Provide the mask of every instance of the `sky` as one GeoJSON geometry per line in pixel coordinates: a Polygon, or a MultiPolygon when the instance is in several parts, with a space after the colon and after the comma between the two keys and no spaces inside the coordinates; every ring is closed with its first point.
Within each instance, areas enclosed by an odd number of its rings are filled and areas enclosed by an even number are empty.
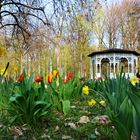
{"type": "Polygon", "coordinates": [[[107,3],[110,4],[115,3],[120,1],[122,0],[107,0],[107,3]]]}

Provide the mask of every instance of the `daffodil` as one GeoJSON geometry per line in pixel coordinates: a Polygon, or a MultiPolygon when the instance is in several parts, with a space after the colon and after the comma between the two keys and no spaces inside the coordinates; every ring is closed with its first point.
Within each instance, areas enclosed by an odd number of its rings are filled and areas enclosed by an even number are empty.
{"type": "Polygon", "coordinates": [[[92,99],[88,101],[88,105],[90,106],[94,106],[96,103],[97,102],[93,99],[92,99]]]}
{"type": "Polygon", "coordinates": [[[133,76],[130,80],[131,84],[135,86],[137,82],[138,83],[139,83],[139,79],[135,76],[133,76]]]}
{"type": "MultiPolygon", "coordinates": [[[[0,71],[0,75],[3,75],[5,69],[1,69],[0,71]]],[[[8,74],[7,70],[4,75],[6,77],[8,74]]]]}
{"type": "Polygon", "coordinates": [[[87,95],[89,94],[89,87],[85,85],[82,89],[82,92],[87,95]]]}
{"type": "Polygon", "coordinates": [[[104,100],[102,100],[99,102],[102,106],[106,106],[106,104],[104,100]]]}

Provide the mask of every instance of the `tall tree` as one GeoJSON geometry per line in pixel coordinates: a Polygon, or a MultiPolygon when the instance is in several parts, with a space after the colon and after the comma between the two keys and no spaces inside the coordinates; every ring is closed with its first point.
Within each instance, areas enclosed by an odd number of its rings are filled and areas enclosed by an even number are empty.
{"type": "MultiPolygon", "coordinates": [[[[28,33],[29,35],[28,29],[27,31],[26,26],[22,26],[23,21],[24,22],[27,22],[27,17],[31,19],[32,18],[36,18],[43,22],[45,24],[49,24],[49,23],[45,15],[44,8],[42,7],[40,7],[40,0],[1,0],[0,3],[0,29],[11,26],[13,27],[13,34],[16,28],[18,28],[18,31],[22,33],[23,37],[25,33],[28,33]],[[40,12],[43,14],[38,14],[38,12],[40,12]],[[42,15],[44,15],[44,18],[42,18],[42,15]],[[21,20],[21,16],[22,18],[22,23],[21,20]]],[[[33,19],[31,20],[30,21],[30,26],[32,26],[31,21],[33,24],[34,19],[33,19]]],[[[29,20],[28,21],[29,23],[29,20]]]]}

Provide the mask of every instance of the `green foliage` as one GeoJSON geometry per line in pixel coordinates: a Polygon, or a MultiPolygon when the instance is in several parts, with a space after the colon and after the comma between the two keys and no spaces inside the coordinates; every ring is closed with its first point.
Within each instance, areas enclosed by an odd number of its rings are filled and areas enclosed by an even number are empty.
{"type": "MultiPolygon", "coordinates": [[[[52,138],[56,139],[57,137],[62,138],[62,131],[67,135],[75,134],[72,138],[79,139],[83,138],[86,139],[99,139],[129,140],[133,133],[139,140],[140,136],[139,133],[140,127],[139,123],[140,113],[139,105],[140,101],[140,83],[137,83],[135,86],[131,84],[129,79],[126,79],[124,74],[117,75],[116,78],[111,79],[107,77],[106,80],[88,80],[80,81],[77,79],[71,78],[65,83],[60,76],[58,78],[54,78],[52,82],[48,84],[46,89],[43,81],[38,83],[34,82],[34,73],[32,73],[29,78],[25,76],[21,83],[15,82],[11,80],[0,82],[0,108],[1,112],[0,119],[0,123],[2,124],[2,128],[0,131],[1,136],[7,135],[7,137],[14,137],[10,134],[9,127],[17,125],[22,127],[23,124],[27,124],[27,126],[37,126],[42,122],[51,118],[51,126],[46,123],[46,126],[49,126],[49,133],[52,138]],[[104,124],[98,124],[94,119],[105,114],[109,116],[111,122],[104,124]],[[89,87],[89,94],[87,95],[81,95],[82,86],[86,86],[85,85],[89,87]],[[88,116],[90,121],[85,124],[81,124],[79,121],[82,116],[88,116]],[[88,106],[87,102],[88,97],[92,98],[96,100],[96,104],[93,106],[88,106]],[[99,101],[105,100],[106,105],[104,106],[100,105],[99,101]],[[72,128],[67,124],[73,122],[76,127],[72,128]],[[55,132],[55,127],[59,124],[59,132],[55,132]],[[95,130],[97,130],[101,134],[100,136],[96,135],[95,130]],[[51,105],[54,107],[50,110],[51,105]],[[55,133],[52,136],[52,131],[55,133]],[[112,128],[113,125],[116,128],[112,128]],[[86,96],[87,98],[82,97],[86,96]]],[[[38,131],[37,127],[34,131],[38,131]]],[[[42,134],[41,132],[38,133],[42,134]]]]}
{"type": "Polygon", "coordinates": [[[70,100],[75,97],[76,97],[78,93],[76,93],[76,91],[79,92],[79,90],[80,90],[78,85],[77,84],[77,80],[71,79],[69,81],[65,82],[64,83],[62,79],[59,75],[59,77],[54,79],[53,82],[48,85],[49,91],[51,94],[52,102],[54,107],[59,111],[64,113],[65,115],[69,113],[70,111],[70,100]]]}
{"type": "Polygon", "coordinates": [[[139,116],[140,116],[140,111],[139,107],[140,99],[139,91],[136,87],[132,86],[129,80],[130,79],[126,79],[124,74],[119,74],[121,75],[117,75],[115,79],[106,78],[106,80],[105,81],[101,80],[101,85],[99,90],[98,88],[98,92],[105,98],[110,110],[108,113],[112,122],[115,127],[117,131],[117,132],[115,135],[114,139],[119,140],[117,139],[124,140],[128,140],[132,137],[131,136],[134,128],[135,129],[137,133],[137,129],[138,127],[135,122],[135,127],[134,124],[134,117],[139,116]]]}
{"type": "Polygon", "coordinates": [[[63,110],[64,114],[68,114],[70,111],[70,101],[68,100],[64,100],[63,102],[62,100],[63,110]]]}
{"type": "Polygon", "coordinates": [[[36,124],[37,122],[48,114],[49,109],[51,106],[48,95],[45,91],[45,89],[44,82],[41,82],[41,84],[33,82],[34,74],[33,72],[29,78],[29,79],[25,77],[21,83],[17,83],[14,90],[13,91],[13,95],[10,97],[9,102],[7,108],[7,110],[11,118],[10,121],[12,123],[20,123],[32,125],[32,124],[36,124]]]}
{"type": "Polygon", "coordinates": [[[14,85],[12,80],[7,81],[3,79],[3,82],[0,82],[0,110],[5,110],[6,104],[8,101],[11,94],[11,89],[13,89],[14,85]]]}

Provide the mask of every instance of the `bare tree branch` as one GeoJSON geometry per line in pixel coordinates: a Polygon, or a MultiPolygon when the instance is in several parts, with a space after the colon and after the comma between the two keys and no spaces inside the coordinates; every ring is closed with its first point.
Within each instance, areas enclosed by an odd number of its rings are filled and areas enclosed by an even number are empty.
{"type": "Polygon", "coordinates": [[[43,12],[44,10],[42,7],[38,8],[27,5],[19,2],[14,2],[16,1],[10,0],[13,2],[9,2],[1,4],[1,6],[8,6],[6,5],[10,6],[8,5],[13,5],[17,6],[18,5],[31,9],[35,10],[39,10],[43,12]]]}
{"type": "Polygon", "coordinates": [[[31,19],[29,16],[38,19],[38,21],[41,21],[44,25],[51,26],[51,25],[48,20],[44,10],[45,7],[40,7],[40,5],[36,5],[37,0],[34,0],[32,3],[27,1],[24,3],[20,0],[0,0],[0,29],[4,28],[5,27],[12,26],[13,24],[13,31],[17,31],[14,29],[17,29],[21,31],[24,38],[25,34],[26,34],[30,35],[29,31],[28,31],[30,27],[25,26],[25,23],[28,24],[27,20],[28,21],[33,22],[31,23],[34,24],[34,19],[31,20],[33,21],[28,20],[31,19]],[[41,12],[42,15],[43,13],[44,18],[41,16],[39,16],[37,12],[41,12]],[[10,21],[10,19],[14,19],[10,21]],[[10,22],[9,24],[9,20],[10,22]]]}

